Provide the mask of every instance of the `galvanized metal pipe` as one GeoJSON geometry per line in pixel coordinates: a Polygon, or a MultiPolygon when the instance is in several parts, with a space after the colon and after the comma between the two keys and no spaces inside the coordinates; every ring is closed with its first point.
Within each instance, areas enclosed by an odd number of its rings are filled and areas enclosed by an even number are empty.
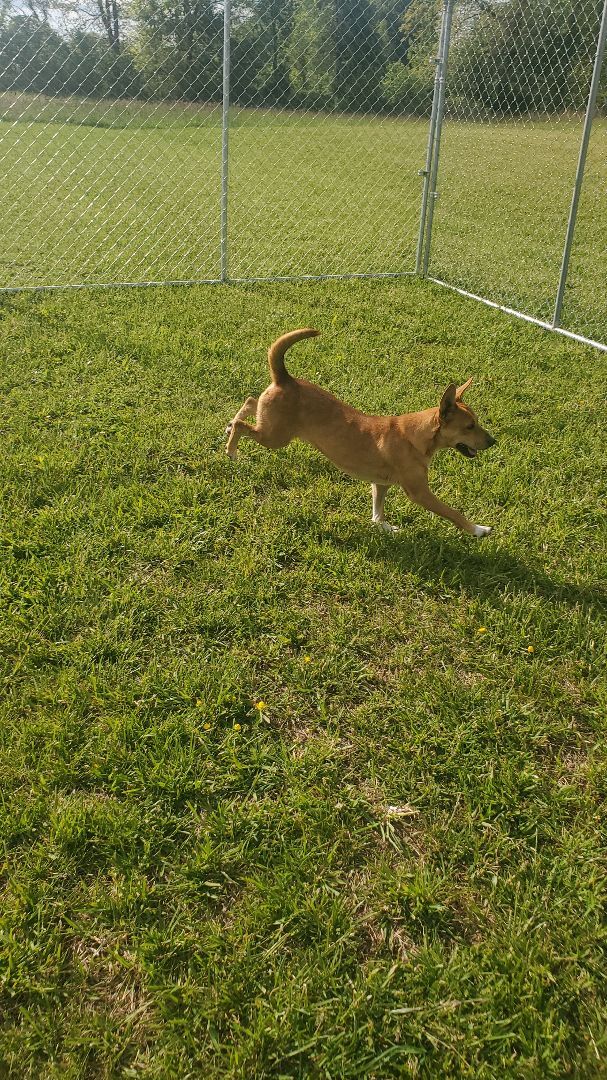
{"type": "Polygon", "coordinates": [[[422,274],[427,275],[430,255],[434,210],[438,193],[436,189],[445,100],[446,81],[454,4],[454,0],[445,0],[445,24],[442,60],[440,69],[435,138],[429,188],[429,202],[427,214],[426,237],[423,259],[422,274]]]}
{"type": "Polygon", "coordinates": [[[231,0],[224,0],[223,45],[223,81],[222,104],[222,143],[221,166],[221,202],[220,225],[220,276],[222,282],[226,282],[228,278],[228,206],[229,184],[229,123],[230,89],[231,0]]]}
{"type": "Polygon", "coordinates": [[[604,0],[603,10],[592,77],[588,99],[576,173],[567,228],[559,281],[552,323],[552,327],[556,329],[560,324],[562,309],[579,202],[585,169],[586,160],[598,92],[607,36],[607,0],[604,0]]]}
{"type": "Polygon", "coordinates": [[[453,291],[460,295],[477,301],[489,307],[550,331],[562,335],[579,343],[591,346],[607,354],[607,344],[586,337],[571,331],[554,326],[551,322],[544,321],[520,311],[501,304],[439,279],[429,276],[428,281],[453,291]]]}
{"type": "MultiPolygon", "coordinates": [[[[0,287],[0,294],[13,294],[25,292],[50,292],[92,289],[167,287],[201,285],[218,285],[224,283],[221,278],[207,278],[205,279],[175,279],[132,282],[128,281],[108,282],[96,282],[59,285],[32,285],[0,287]]],[[[230,284],[321,282],[327,281],[366,280],[399,279],[415,276],[415,271],[409,271],[327,274],[301,274],[266,276],[253,276],[228,279],[230,284]]]]}
{"type": "Polygon", "coordinates": [[[426,154],[425,165],[421,173],[424,177],[416,258],[416,273],[421,274],[424,240],[425,236],[428,200],[430,185],[430,176],[434,150],[436,123],[440,85],[441,66],[443,62],[444,40],[448,0],[444,0],[440,26],[438,52],[434,61],[436,65],[430,121],[426,154]]]}

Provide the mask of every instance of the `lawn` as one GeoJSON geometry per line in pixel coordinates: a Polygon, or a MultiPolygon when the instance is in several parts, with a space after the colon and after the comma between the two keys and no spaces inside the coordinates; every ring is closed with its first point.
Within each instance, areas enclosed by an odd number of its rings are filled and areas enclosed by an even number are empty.
{"type": "MultiPolygon", "coordinates": [[[[219,277],[221,108],[173,103],[106,102],[41,98],[0,94],[0,181],[5,195],[0,204],[0,286],[215,278],[219,277]]],[[[411,272],[414,268],[428,120],[311,114],[233,108],[230,133],[229,270],[233,279],[283,275],[411,272]]],[[[445,121],[430,274],[546,320],[552,315],[582,128],[581,116],[569,115],[547,119],[490,123],[445,121]]],[[[594,122],[562,325],[607,342],[607,217],[605,199],[607,120],[594,122]]]]}
{"type": "Polygon", "coordinates": [[[225,1079],[447,1077],[471,1079],[604,1076],[607,1051],[605,776],[606,658],[604,356],[418,280],[396,282],[206,287],[5,296],[0,299],[2,350],[2,657],[1,743],[0,1075],[21,1080],[132,1077],[225,1079]],[[479,543],[390,493],[388,517],[403,528],[395,537],[373,531],[368,492],[301,443],[275,454],[245,442],[235,464],[223,454],[223,427],[247,394],[265,386],[267,343],[284,329],[312,323],[323,336],[293,349],[289,366],[369,411],[404,411],[433,404],[450,379],[477,378],[468,400],[499,441],[475,462],[445,453],[432,469],[436,493],[496,531],[479,543]]]}

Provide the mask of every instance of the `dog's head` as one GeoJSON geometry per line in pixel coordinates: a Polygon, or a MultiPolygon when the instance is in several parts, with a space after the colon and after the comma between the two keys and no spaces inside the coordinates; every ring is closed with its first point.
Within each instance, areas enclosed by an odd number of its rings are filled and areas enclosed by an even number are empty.
{"type": "Polygon", "coordinates": [[[481,427],[473,411],[460,399],[471,384],[472,378],[459,387],[451,383],[443,394],[438,411],[440,440],[443,447],[455,448],[466,457],[471,459],[475,457],[478,451],[487,449],[495,444],[495,439],[481,427]]]}

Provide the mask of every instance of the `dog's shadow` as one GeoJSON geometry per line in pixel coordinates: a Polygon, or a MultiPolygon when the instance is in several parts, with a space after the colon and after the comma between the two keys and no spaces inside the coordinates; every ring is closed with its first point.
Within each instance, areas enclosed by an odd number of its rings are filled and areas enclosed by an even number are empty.
{"type": "Polygon", "coordinates": [[[551,577],[544,569],[530,561],[526,561],[492,545],[492,540],[476,541],[466,537],[443,537],[412,524],[405,526],[393,536],[376,531],[370,526],[350,533],[339,545],[358,551],[364,550],[371,563],[396,565],[405,575],[414,574],[423,590],[435,596],[444,596],[446,592],[463,592],[495,602],[503,602],[506,597],[525,595],[539,597],[561,605],[590,607],[607,617],[607,589],[599,586],[583,585],[551,577]]]}

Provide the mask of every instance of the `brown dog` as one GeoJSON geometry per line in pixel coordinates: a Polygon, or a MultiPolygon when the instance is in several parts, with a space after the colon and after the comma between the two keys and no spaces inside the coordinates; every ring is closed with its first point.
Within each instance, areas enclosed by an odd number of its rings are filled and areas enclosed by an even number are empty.
{"type": "Polygon", "coordinates": [[[449,520],[462,530],[478,538],[487,536],[492,528],[474,524],[456,510],[438,500],[428,487],[428,467],[434,452],[453,447],[470,459],[478,452],[495,444],[495,440],[479,425],[474,414],[460,399],[472,380],[459,387],[451,383],[444,392],[439,407],[397,416],[375,416],[361,413],[315,384],[291,376],[284,365],[284,354],[291,345],[302,338],[318,336],[319,330],[300,329],[284,335],[271,345],[268,356],[272,382],[259,398],[249,397],[225,431],[229,436],[226,452],[235,459],[239,439],[245,436],[272,450],[284,447],[295,438],[311,444],[348,475],[372,483],[373,522],[386,531],[398,531],[384,520],[384,502],[389,486],[400,486],[413,502],[449,520]],[[256,416],[256,426],[248,425],[244,419],[256,416]]]}

